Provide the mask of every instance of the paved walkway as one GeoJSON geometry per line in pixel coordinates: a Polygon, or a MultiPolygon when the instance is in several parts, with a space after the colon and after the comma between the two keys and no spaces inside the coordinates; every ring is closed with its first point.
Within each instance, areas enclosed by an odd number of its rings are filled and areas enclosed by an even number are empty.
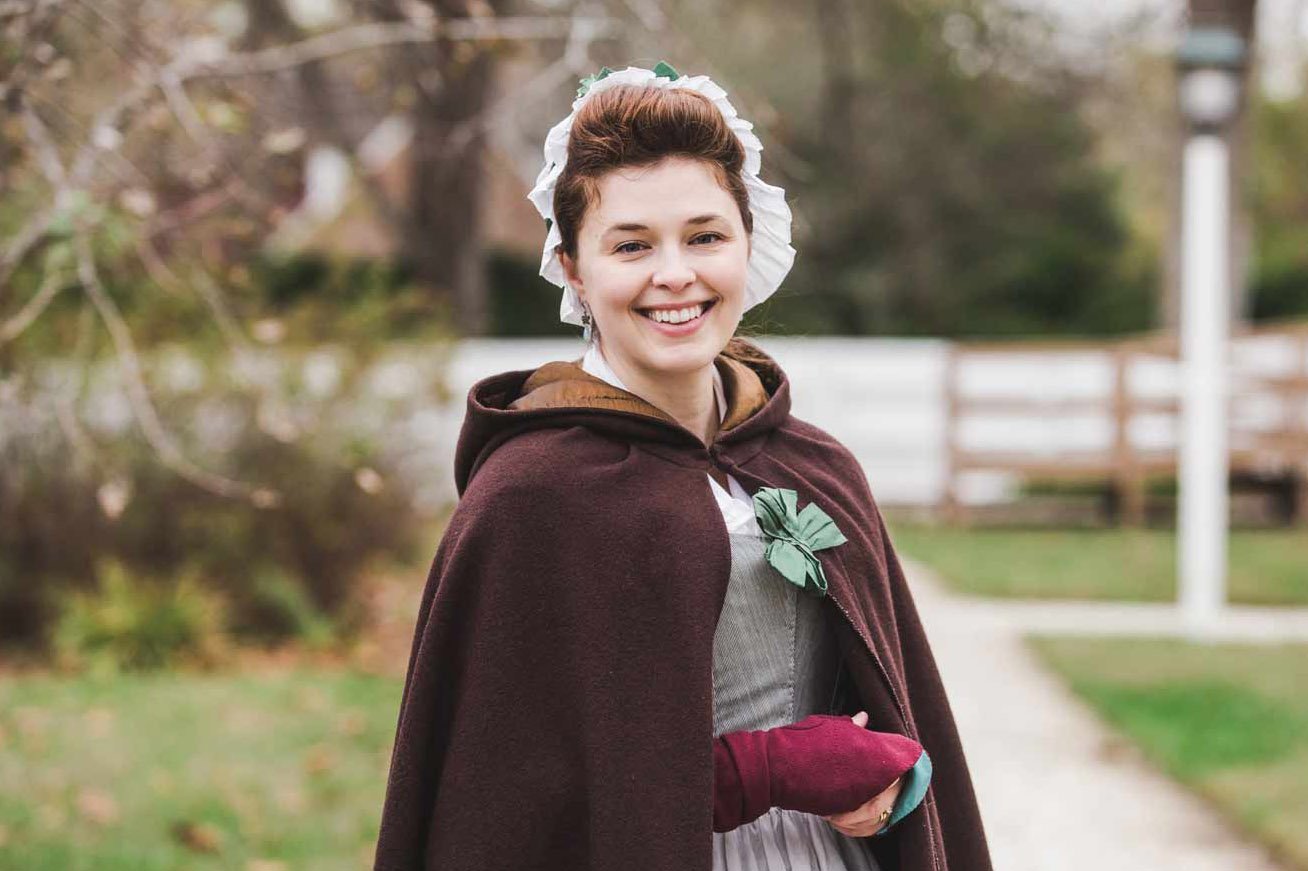
{"type": "MultiPolygon", "coordinates": [[[[1031,601],[952,597],[956,607],[965,607],[970,623],[1025,632],[1066,635],[1186,637],[1190,634],[1180,611],[1174,604],[1088,601],[1031,601]]],[[[1308,643],[1308,608],[1235,606],[1226,606],[1206,637],[1221,643],[1233,642],[1255,644],[1308,643]]]]}
{"type": "MultiPolygon", "coordinates": [[[[927,567],[907,560],[903,561],[951,701],[978,794],[996,871],[1285,871],[1261,848],[1239,837],[1212,808],[1150,767],[1132,744],[1116,736],[1022,646],[1021,635],[1026,630],[1119,632],[1128,625],[1152,634],[1181,624],[1155,606],[1007,604],[952,596],[927,567]]],[[[1260,625],[1253,616],[1247,629],[1260,625]]]]}

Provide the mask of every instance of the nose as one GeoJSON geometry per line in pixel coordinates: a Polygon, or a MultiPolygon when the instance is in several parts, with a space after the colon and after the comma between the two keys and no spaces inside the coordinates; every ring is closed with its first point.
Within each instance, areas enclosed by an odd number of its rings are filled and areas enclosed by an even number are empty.
{"type": "Polygon", "coordinates": [[[696,278],[696,274],[685,257],[684,253],[674,248],[668,248],[661,254],[655,271],[652,277],[653,284],[674,293],[683,290],[694,282],[696,278]]]}

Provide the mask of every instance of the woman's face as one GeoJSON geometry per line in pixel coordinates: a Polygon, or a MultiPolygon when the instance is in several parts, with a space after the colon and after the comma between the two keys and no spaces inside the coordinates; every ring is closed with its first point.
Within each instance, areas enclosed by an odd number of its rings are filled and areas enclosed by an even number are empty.
{"type": "Polygon", "coordinates": [[[727,344],[741,318],[750,245],[735,199],[720,185],[706,162],[675,156],[645,168],[625,167],[608,173],[598,183],[599,201],[589,208],[578,233],[577,260],[560,255],[568,279],[592,313],[605,356],[616,369],[624,366],[649,378],[686,373],[708,366],[727,344]]]}

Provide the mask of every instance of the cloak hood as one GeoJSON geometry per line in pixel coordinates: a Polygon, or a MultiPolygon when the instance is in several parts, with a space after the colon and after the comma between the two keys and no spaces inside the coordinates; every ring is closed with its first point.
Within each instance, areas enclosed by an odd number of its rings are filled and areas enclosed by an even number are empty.
{"type": "MultiPolygon", "coordinates": [[[[565,426],[583,421],[590,430],[613,437],[703,447],[700,439],[663,410],[635,394],[614,386],[584,370],[580,358],[568,361],[550,361],[533,370],[510,371],[481,380],[469,392],[465,422],[455,460],[455,482],[460,496],[466,489],[471,478],[489,453],[512,436],[537,428],[565,426]]],[[[729,347],[713,361],[722,377],[728,409],[719,429],[718,440],[737,441],[761,435],[783,422],[790,412],[789,385],[785,374],[771,357],[749,354],[746,361],[729,347]],[[748,423],[742,434],[731,432],[748,423]]]]}
{"type": "Polygon", "coordinates": [[[823,609],[840,651],[846,690],[829,714],[869,713],[868,729],[907,735],[921,744],[934,768],[922,802],[883,835],[866,839],[882,871],[990,871],[991,864],[973,787],[945,691],[887,530],[857,459],[831,434],[791,415],[790,382],[776,361],[752,345],[734,343],[716,359],[729,411],[710,444],[643,399],[588,374],[576,359],[488,376],[472,386],[454,461],[459,499],[433,558],[420,604],[400,707],[374,866],[377,871],[527,871],[711,871],[713,819],[713,641],[731,570],[730,540],[706,472],[716,468],[735,477],[751,494],[762,486],[795,489],[800,507],[815,502],[847,538],[844,543],[817,551],[828,584],[823,609]]]}

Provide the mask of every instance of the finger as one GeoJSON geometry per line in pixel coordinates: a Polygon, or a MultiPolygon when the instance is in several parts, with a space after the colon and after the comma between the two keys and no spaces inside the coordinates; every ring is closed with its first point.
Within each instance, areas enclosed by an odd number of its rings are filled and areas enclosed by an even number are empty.
{"type": "Polygon", "coordinates": [[[880,815],[881,810],[872,810],[865,806],[854,810],[834,815],[828,818],[833,823],[846,826],[858,826],[874,820],[880,815]]]}
{"type": "Polygon", "coordinates": [[[875,834],[880,831],[883,826],[875,823],[852,826],[837,825],[833,823],[833,828],[845,835],[852,837],[861,837],[875,834]]]}
{"type": "Polygon", "coordinates": [[[868,722],[869,716],[866,711],[860,711],[852,717],[855,724],[861,727],[865,727],[868,722]]]}
{"type": "Polygon", "coordinates": [[[828,821],[835,825],[853,828],[870,828],[870,833],[877,831],[884,824],[880,822],[881,817],[885,810],[892,808],[893,803],[872,801],[851,811],[827,817],[828,821]]]}
{"type": "Polygon", "coordinates": [[[878,797],[874,797],[863,804],[850,810],[830,815],[830,819],[845,825],[854,824],[875,815],[878,797]]]}

